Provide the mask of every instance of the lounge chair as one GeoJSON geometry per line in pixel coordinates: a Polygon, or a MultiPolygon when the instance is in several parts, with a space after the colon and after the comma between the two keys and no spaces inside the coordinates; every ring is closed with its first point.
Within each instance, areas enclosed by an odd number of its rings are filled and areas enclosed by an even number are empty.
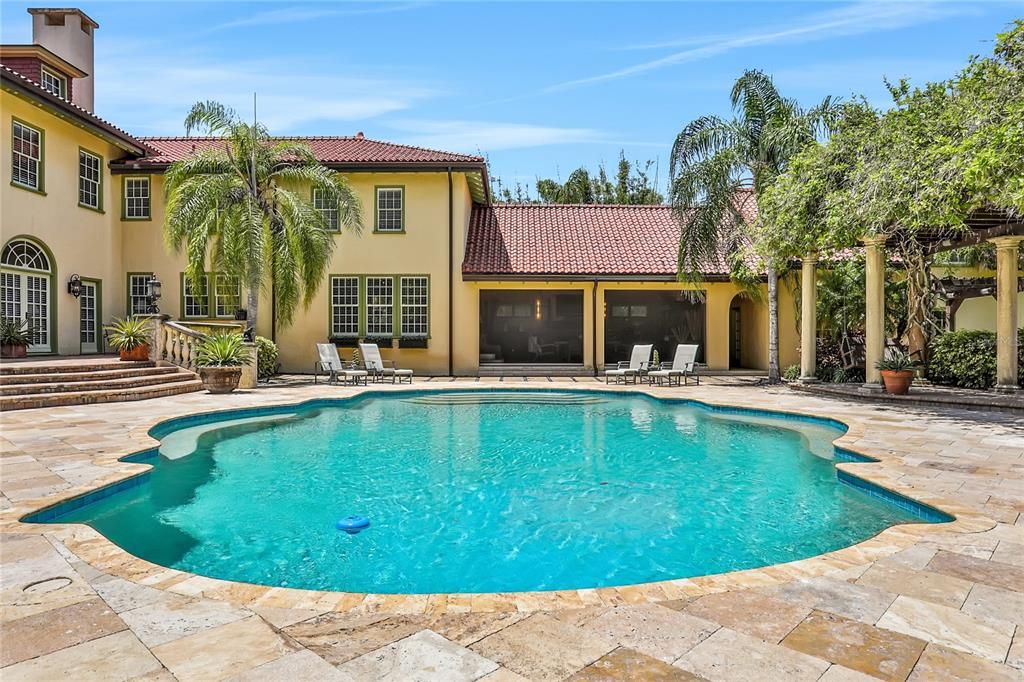
{"type": "Polygon", "coordinates": [[[694,345],[679,344],[676,348],[674,357],[668,367],[663,366],[661,369],[648,372],[647,376],[652,383],[656,382],[661,385],[665,382],[670,386],[674,385],[678,386],[688,382],[688,377],[694,376],[699,386],[699,376],[695,370],[695,363],[698,346],[694,345]]]}
{"type": "Polygon", "coordinates": [[[610,383],[613,378],[616,383],[625,383],[629,380],[632,384],[637,382],[637,378],[643,370],[647,369],[650,359],[653,345],[634,345],[632,349],[631,356],[629,362],[619,361],[615,369],[606,369],[605,373],[606,383],[610,383]]]}
{"type": "Polygon", "coordinates": [[[389,377],[392,383],[412,383],[413,375],[413,370],[396,368],[393,361],[383,361],[377,344],[366,344],[360,343],[359,347],[364,367],[376,381],[383,381],[389,377]]]}
{"type": "Polygon", "coordinates": [[[350,383],[354,385],[367,384],[368,372],[350,365],[346,366],[339,357],[337,347],[330,343],[316,344],[319,358],[315,365],[314,383],[316,384],[321,372],[328,372],[328,383],[342,382],[346,384],[350,383]]]}

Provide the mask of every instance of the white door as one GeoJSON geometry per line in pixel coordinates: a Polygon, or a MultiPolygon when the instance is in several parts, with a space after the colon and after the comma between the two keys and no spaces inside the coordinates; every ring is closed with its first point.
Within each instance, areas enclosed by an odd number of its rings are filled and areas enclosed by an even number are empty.
{"type": "Polygon", "coordinates": [[[2,313],[5,318],[28,321],[32,342],[28,348],[29,352],[51,352],[49,320],[49,278],[25,273],[3,272],[0,276],[0,302],[2,302],[2,313]]]}
{"type": "Polygon", "coordinates": [[[80,308],[80,336],[82,353],[97,353],[99,349],[98,345],[97,324],[97,285],[93,282],[81,281],[82,290],[79,298],[80,308]]]}

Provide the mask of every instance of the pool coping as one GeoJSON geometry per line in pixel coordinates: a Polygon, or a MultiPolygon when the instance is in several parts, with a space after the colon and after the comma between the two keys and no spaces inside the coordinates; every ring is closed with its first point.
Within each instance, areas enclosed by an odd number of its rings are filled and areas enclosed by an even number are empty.
{"type": "MultiPolygon", "coordinates": [[[[817,577],[867,564],[912,546],[925,535],[956,535],[982,532],[993,528],[997,522],[956,501],[902,485],[886,474],[888,468],[900,465],[898,451],[854,446],[868,428],[859,420],[822,413],[829,405],[787,410],[745,405],[707,395],[693,397],[646,386],[583,385],[540,390],[640,394],[668,402],[692,402],[713,409],[722,408],[828,421],[846,427],[847,431],[833,442],[837,448],[875,461],[836,461],[837,476],[847,475],[874,487],[954,517],[952,521],[898,524],[856,544],[811,557],[738,571],[620,586],[529,592],[396,594],[328,591],[260,585],[212,578],[155,564],[130,554],[90,527],[75,523],[26,523],[23,518],[109,486],[127,482],[148,472],[152,465],[123,460],[160,446],[150,433],[159,426],[201,414],[224,415],[250,409],[293,407],[324,400],[340,401],[376,393],[409,392],[409,387],[362,386],[335,396],[297,399],[293,396],[245,407],[231,406],[216,410],[202,405],[170,418],[154,418],[131,430],[132,451],[95,455],[95,465],[114,467],[110,476],[44,497],[21,501],[0,513],[0,533],[42,534],[56,533],[69,549],[96,569],[138,584],[178,593],[252,605],[282,608],[320,608],[326,611],[366,611],[398,614],[533,611],[667,601],[738,589],[777,586],[796,579],[817,577]],[[140,448],[135,441],[147,443],[140,448]]],[[[537,392],[537,387],[485,384],[458,386],[458,392],[490,390],[537,392]]],[[[423,385],[412,389],[418,392],[450,391],[455,387],[440,385],[423,385]]]]}

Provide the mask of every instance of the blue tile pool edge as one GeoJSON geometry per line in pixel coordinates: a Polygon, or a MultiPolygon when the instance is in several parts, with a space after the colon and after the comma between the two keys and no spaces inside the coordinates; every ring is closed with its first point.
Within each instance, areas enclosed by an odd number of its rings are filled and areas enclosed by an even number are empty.
{"type": "MultiPolygon", "coordinates": [[[[490,388],[472,389],[402,389],[383,392],[369,391],[352,396],[333,398],[317,398],[288,404],[223,410],[171,418],[153,425],[146,434],[157,440],[179,429],[242,418],[293,413],[357,402],[382,396],[397,395],[405,397],[459,392],[508,393],[523,389],[490,388]]],[[[645,392],[628,390],[531,388],[529,392],[538,393],[628,395],[665,403],[689,405],[712,413],[757,416],[829,426],[846,433],[850,426],[837,419],[769,409],[714,405],[696,399],[653,396],[645,392]]],[[[842,470],[836,469],[837,478],[842,483],[879,500],[895,506],[928,523],[945,523],[955,520],[955,516],[842,470]]],[[[104,499],[124,490],[141,485],[149,479],[150,471],[145,471],[120,481],[53,504],[20,517],[19,521],[26,523],[53,523],[62,516],[104,499]]],[[[876,463],[880,460],[834,445],[835,462],[876,463]]],[[[146,463],[158,457],[158,446],[124,456],[117,461],[133,463],[146,463]]]]}

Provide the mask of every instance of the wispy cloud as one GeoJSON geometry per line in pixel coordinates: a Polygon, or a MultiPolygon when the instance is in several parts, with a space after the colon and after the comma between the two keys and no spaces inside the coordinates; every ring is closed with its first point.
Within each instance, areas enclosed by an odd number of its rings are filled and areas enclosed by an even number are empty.
{"type": "Polygon", "coordinates": [[[427,4],[422,2],[401,3],[395,2],[380,2],[372,4],[339,3],[335,4],[324,3],[310,6],[297,6],[259,12],[214,26],[209,30],[218,30],[243,27],[275,25],[306,22],[320,19],[392,13],[421,8],[427,4]]]}
{"type": "Polygon", "coordinates": [[[675,65],[702,60],[737,50],[761,46],[800,43],[892,30],[959,15],[975,11],[964,5],[929,2],[904,2],[896,3],[862,2],[854,5],[815,14],[791,25],[771,27],[758,31],[727,35],[723,34],[630,46],[636,49],[662,49],[680,47],[686,48],[661,57],[600,74],[566,81],[546,87],[540,92],[548,93],[635,76],[675,65]]]}
{"type": "Polygon", "coordinates": [[[327,66],[320,68],[313,64],[306,71],[297,72],[287,60],[234,60],[214,59],[202,54],[184,55],[179,53],[173,61],[130,48],[97,54],[97,72],[105,75],[97,81],[97,107],[100,113],[116,111],[117,123],[139,134],[174,134],[182,132],[182,121],[190,106],[197,101],[214,99],[245,113],[251,112],[253,93],[257,93],[258,117],[276,133],[298,132],[313,123],[322,134],[351,134],[350,124],[404,111],[423,101],[441,94],[442,89],[421,80],[401,78],[365,71],[356,76],[340,74],[327,66]]]}
{"type": "Polygon", "coordinates": [[[600,131],[590,128],[559,127],[521,123],[455,120],[414,120],[408,119],[389,122],[390,126],[400,133],[397,137],[406,143],[422,146],[474,153],[480,150],[495,151],[580,143],[599,143],[607,140],[607,136],[600,131]]]}

